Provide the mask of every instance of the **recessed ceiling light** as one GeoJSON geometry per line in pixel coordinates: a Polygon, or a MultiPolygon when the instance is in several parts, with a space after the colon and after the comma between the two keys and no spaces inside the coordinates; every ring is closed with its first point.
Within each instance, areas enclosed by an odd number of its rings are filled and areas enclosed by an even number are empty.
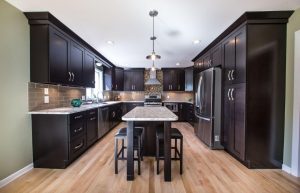
{"type": "Polygon", "coordinates": [[[108,40],[106,43],[110,45],[114,45],[114,41],[108,40]]]}
{"type": "Polygon", "coordinates": [[[181,64],[178,62],[175,64],[178,66],[181,64]]]}
{"type": "Polygon", "coordinates": [[[195,40],[194,39],[193,44],[199,44],[200,42],[200,40],[195,40]]]}

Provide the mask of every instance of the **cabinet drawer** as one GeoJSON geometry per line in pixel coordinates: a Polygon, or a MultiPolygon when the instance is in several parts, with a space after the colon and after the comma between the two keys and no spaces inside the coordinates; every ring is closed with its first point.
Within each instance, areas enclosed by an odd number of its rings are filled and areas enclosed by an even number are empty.
{"type": "Polygon", "coordinates": [[[70,150],[69,148],[70,154],[69,154],[70,156],[70,160],[72,160],[80,155],[86,148],[86,138],[87,137],[84,136],[80,137],[70,143],[70,150]]]}
{"type": "Polygon", "coordinates": [[[88,111],[87,111],[86,115],[88,119],[89,118],[97,117],[98,113],[98,109],[93,109],[88,111]]]}
{"type": "Polygon", "coordinates": [[[70,117],[70,141],[77,137],[82,135],[86,133],[85,122],[84,118],[84,113],[80,112],[81,113],[72,114],[70,117]]]}

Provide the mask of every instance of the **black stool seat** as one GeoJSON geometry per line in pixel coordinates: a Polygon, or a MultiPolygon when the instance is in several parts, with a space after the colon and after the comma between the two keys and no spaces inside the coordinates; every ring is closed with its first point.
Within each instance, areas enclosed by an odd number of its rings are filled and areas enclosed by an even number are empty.
{"type": "MultiPolygon", "coordinates": [[[[134,136],[138,136],[142,135],[143,131],[143,127],[135,127],[134,130],[134,136]]],[[[116,134],[116,135],[120,135],[121,136],[122,135],[127,136],[127,128],[125,127],[120,129],[119,129],[117,133],[116,134]]]]}
{"type": "MultiPolygon", "coordinates": [[[[171,132],[170,136],[171,134],[171,139],[182,139],[183,137],[183,136],[180,131],[176,128],[171,128],[171,132]]],[[[160,129],[157,129],[156,136],[158,139],[164,139],[164,132],[162,128],[158,128],[160,129]]]]}

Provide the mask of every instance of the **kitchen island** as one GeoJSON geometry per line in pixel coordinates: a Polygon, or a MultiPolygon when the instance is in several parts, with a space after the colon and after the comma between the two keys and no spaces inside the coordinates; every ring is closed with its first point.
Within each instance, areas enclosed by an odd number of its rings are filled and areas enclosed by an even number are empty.
{"type": "MultiPolygon", "coordinates": [[[[179,118],[166,107],[159,106],[157,107],[137,107],[132,110],[123,116],[122,119],[123,121],[127,121],[127,151],[127,180],[131,182],[134,178],[134,162],[133,139],[133,130],[135,126],[139,122],[162,122],[164,126],[164,177],[165,181],[171,181],[171,140],[170,136],[171,122],[175,121],[179,118]]],[[[155,129],[157,128],[152,128],[155,129]]]]}

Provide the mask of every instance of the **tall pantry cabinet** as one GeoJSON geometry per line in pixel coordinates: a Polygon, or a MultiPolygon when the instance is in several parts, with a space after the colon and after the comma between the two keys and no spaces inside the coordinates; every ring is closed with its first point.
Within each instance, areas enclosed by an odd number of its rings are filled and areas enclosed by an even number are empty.
{"type": "Polygon", "coordinates": [[[194,59],[195,66],[202,66],[204,56],[208,53],[217,45],[221,44],[222,62],[221,66],[223,73],[223,79],[222,84],[223,88],[222,115],[222,136],[221,141],[226,151],[240,161],[249,168],[281,168],[283,156],[284,123],[285,101],[285,79],[286,45],[286,24],[293,11],[273,11],[271,12],[246,12],[235,22],[230,26],[194,59]]]}

